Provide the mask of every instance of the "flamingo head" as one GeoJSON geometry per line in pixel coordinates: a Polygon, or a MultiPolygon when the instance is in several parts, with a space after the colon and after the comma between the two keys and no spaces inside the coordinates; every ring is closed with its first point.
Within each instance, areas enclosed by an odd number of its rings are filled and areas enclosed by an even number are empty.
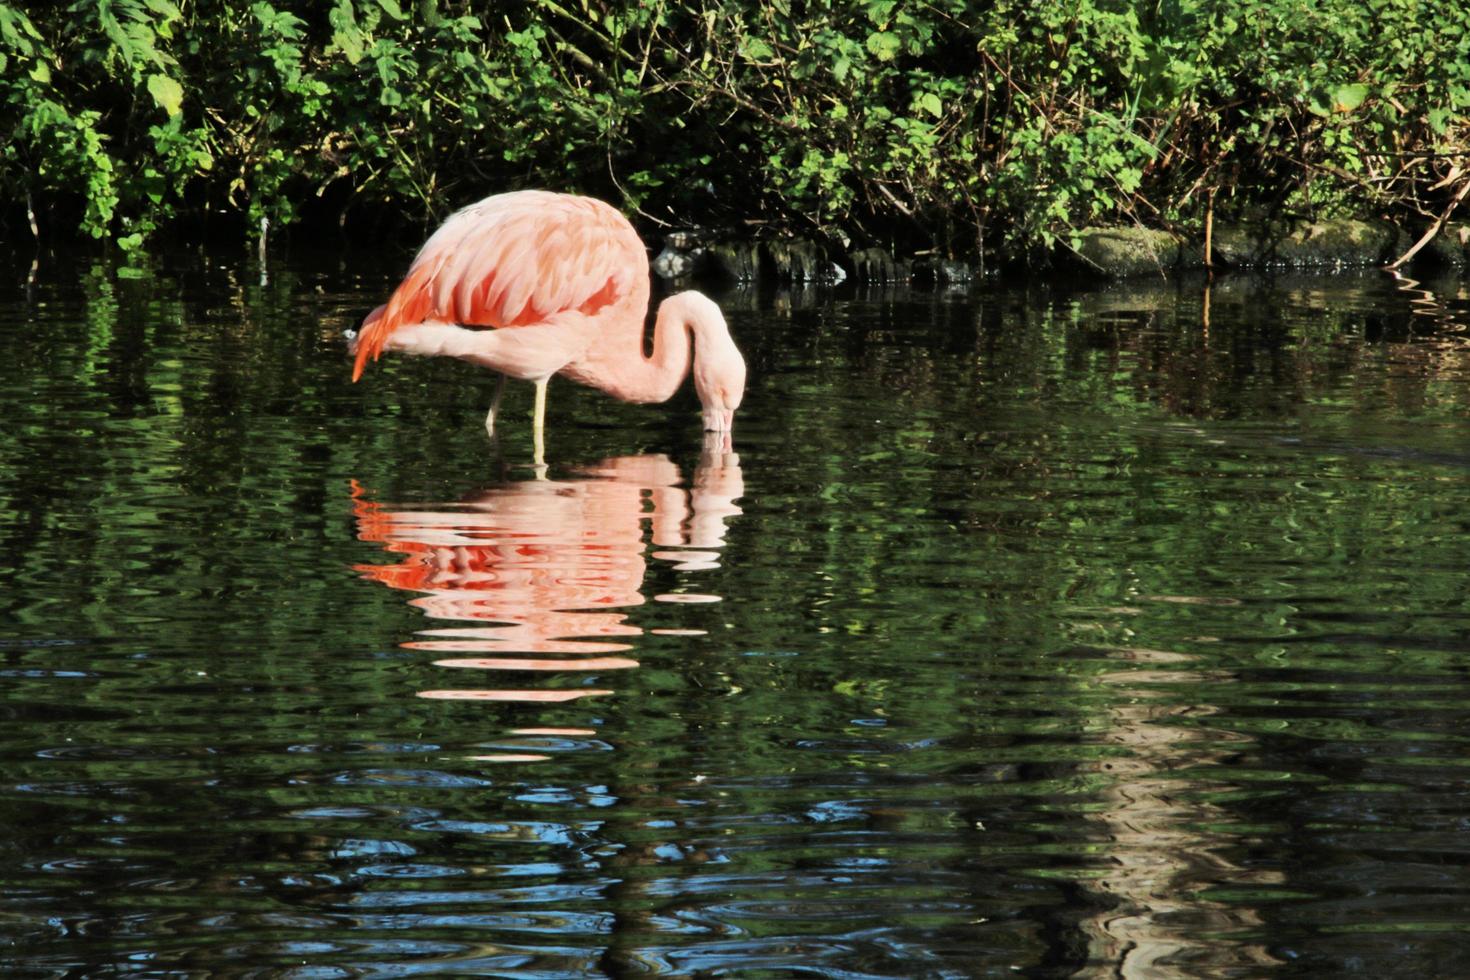
{"type": "Polygon", "coordinates": [[[703,427],[706,432],[728,433],[732,431],[734,414],[742,400],[746,382],[746,367],[744,359],[734,342],[720,309],[713,301],[695,291],[680,295],[694,340],[693,375],[695,388],[702,405],[703,427]]]}

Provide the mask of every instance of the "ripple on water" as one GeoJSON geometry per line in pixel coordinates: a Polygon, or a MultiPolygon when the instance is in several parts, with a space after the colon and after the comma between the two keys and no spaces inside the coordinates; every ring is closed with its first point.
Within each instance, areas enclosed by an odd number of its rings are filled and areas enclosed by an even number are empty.
{"type": "MultiPolygon", "coordinates": [[[[1467,394],[1463,328],[1408,314],[1390,279],[1216,278],[1205,325],[1203,283],[1086,290],[729,293],[721,298],[753,371],[732,453],[675,424],[694,402],[625,407],[567,384],[553,389],[547,471],[536,474],[514,385],[499,446],[483,441],[484,378],[460,364],[385,358],[364,385],[349,385],[334,334],[380,301],[396,271],[322,266],[295,247],[263,270],[161,257],[143,281],[84,266],[64,285],[44,259],[30,295],[0,296],[0,328],[22,338],[0,386],[9,427],[0,442],[0,722],[11,842],[0,853],[0,940],[19,975],[808,975],[1457,975],[1463,931],[1470,608],[1465,601],[1467,394]]],[[[1440,307],[1462,317],[1457,288],[1439,289],[1440,307]]]]}

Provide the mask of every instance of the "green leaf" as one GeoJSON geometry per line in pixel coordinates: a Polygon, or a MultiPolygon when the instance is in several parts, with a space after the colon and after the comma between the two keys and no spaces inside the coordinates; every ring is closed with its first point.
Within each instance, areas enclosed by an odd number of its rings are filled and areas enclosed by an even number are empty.
{"type": "Polygon", "coordinates": [[[866,40],[866,49],[880,61],[889,61],[894,59],[902,49],[902,41],[895,35],[885,31],[871,33],[866,40]]]}
{"type": "Polygon", "coordinates": [[[99,12],[99,19],[104,32],[118,50],[125,62],[131,64],[134,59],[132,55],[132,46],[127,35],[118,21],[108,10],[99,12]]]}
{"type": "Polygon", "coordinates": [[[163,74],[155,74],[148,77],[147,89],[159,106],[165,110],[171,117],[179,114],[184,93],[180,84],[175,80],[163,74]]]}
{"type": "Polygon", "coordinates": [[[169,21],[180,19],[181,13],[178,7],[170,0],[145,0],[145,6],[169,21]]]}
{"type": "Polygon", "coordinates": [[[144,171],[138,184],[148,198],[155,204],[161,203],[167,191],[167,184],[163,176],[155,169],[150,167],[144,171]]]}
{"type": "Polygon", "coordinates": [[[925,92],[917,101],[918,107],[928,112],[936,118],[941,118],[944,112],[943,105],[938,95],[932,92],[925,92]]]}
{"type": "Polygon", "coordinates": [[[742,45],[742,51],[746,58],[753,61],[761,61],[771,59],[774,55],[774,51],[766,42],[759,38],[752,37],[745,39],[742,45]]]}
{"type": "Polygon", "coordinates": [[[1332,108],[1337,112],[1350,112],[1358,108],[1366,99],[1369,93],[1369,87],[1364,84],[1347,84],[1336,87],[1332,92],[1332,108]]]}
{"type": "Polygon", "coordinates": [[[340,29],[333,34],[333,43],[343,54],[351,65],[359,64],[364,54],[363,35],[354,25],[350,28],[340,29]]]}
{"type": "Polygon", "coordinates": [[[17,49],[20,54],[30,54],[30,47],[21,36],[17,28],[18,21],[15,19],[17,15],[4,6],[0,4],[0,40],[3,40],[6,46],[17,49]]]}
{"type": "Polygon", "coordinates": [[[866,13],[870,21],[876,26],[885,27],[897,4],[896,0],[873,0],[866,5],[866,13]]]}
{"type": "Polygon", "coordinates": [[[406,15],[402,10],[396,0],[379,0],[379,4],[386,13],[395,20],[402,21],[406,19],[406,15]]]}

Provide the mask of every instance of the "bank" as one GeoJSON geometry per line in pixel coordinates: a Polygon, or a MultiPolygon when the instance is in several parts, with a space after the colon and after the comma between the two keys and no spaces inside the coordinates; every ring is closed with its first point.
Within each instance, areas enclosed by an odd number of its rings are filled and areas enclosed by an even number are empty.
{"type": "Polygon", "coordinates": [[[1037,264],[1103,279],[1124,279],[1226,269],[1326,271],[1387,266],[1402,262],[1421,267],[1470,269],[1470,223],[1447,223],[1428,237],[1382,219],[1333,218],[1225,222],[1213,229],[1209,239],[1139,226],[1087,227],[1045,255],[988,256],[988,263],[926,251],[903,255],[877,246],[843,251],[811,240],[788,238],[758,241],[687,229],[665,235],[652,265],[660,278],[716,277],[738,282],[814,282],[921,283],[952,284],[1037,264]]]}

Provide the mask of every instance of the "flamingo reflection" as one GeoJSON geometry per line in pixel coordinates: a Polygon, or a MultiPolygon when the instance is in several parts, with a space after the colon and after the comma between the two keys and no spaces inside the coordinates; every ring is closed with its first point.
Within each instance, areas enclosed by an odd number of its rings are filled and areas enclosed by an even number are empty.
{"type": "MultiPolygon", "coordinates": [[[[626,654],[645,628],[630,621],[628,611],[645,603],[644,581],[648,558],[671,562],[677,570],[696,571],[718,567],[728,519],[742,512],[735,503],[744,491],[738,457],[716,436],[709,439],[687,490],[678,466],[664,454],[610,458],[558,481],[535,480],[492,487],[464,503],[408,508],[375,503],[354,483],[354,507],[360,540],[377,542],[399,559],[396,564],[356,566],[366,579],[418,594],[409,602],[432,618],[469,625],[425,629],[402,646],[443,655],[433,663],[446,667],[541,674],[592,671],[602,673],[637,667],[639,662],[626,654]]],[[[420,691],[424,698],[552,703],[611,693],[607,688],[509,687],[420,691]]],[[[656,602],[718,601],[719,597],[681,592],[652,596],[656,602]]],[[[589,734],[582,730],[536,728],[522,734],[589,734]]],[[[648,629],[653,633],[686,634],[699,631],[648,629]]]]}

